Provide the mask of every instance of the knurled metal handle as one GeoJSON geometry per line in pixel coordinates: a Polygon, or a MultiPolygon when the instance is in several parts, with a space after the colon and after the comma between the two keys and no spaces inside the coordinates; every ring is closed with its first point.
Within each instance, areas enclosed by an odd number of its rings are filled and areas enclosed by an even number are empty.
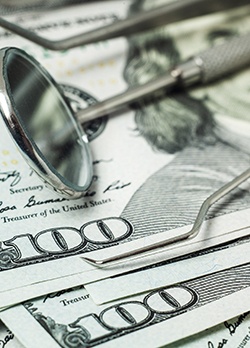
{"type": "Polygon", "coordinates": [[[229,74],[248,66],[250,67],[250,33],[242,36],[236,37],[230,40],[223,44],[214,47],[202,53],[197,55],[195,59],[196,63],[200,65],[202,76],[201,74],[201,79],[202,83],[207,83],[221,78],[229,74]]]}

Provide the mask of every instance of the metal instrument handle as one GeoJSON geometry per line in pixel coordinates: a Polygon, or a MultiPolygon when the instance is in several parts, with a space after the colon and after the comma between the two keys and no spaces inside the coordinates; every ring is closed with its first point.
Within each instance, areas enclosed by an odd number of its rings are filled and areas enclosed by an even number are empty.
{"type": "Polygon", "coordinates": [[[202,62],[201,68],[202,72],[201,81],[205,84],[221,78],[227,75],[235,72],[250,65],[250,34],[245,34],[247,35],[240,36],[230,40],[230,44],[226,43],[212,48],[198,55],[195,59],[202,62]]]}

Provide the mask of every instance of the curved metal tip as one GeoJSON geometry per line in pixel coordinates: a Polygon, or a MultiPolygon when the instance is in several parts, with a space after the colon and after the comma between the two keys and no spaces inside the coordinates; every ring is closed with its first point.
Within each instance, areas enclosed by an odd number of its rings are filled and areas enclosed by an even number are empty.
{"type": "Polygon", "coordinates": [[[81,259],[82,259],[88,263],[94,266],[103,266],[105,262],[105,260],[96,260],[91,258],[85,257],[81,257],[81,259]]]}
{"type": "Polygon", "coordinates": [[[101,267],[107,265],[111,265],[125,259],[131,260],[137,258],[142,254],[154,254],[163,250],[158,249],[161,249],[169,245],[188,239],[194,238],[198,234],[202,224],[209,209],[213,204],[237,187],[246,180],[250,178],[250,168],[223,186],[206,199],[201,206],[193,226],[189,231],[183,234],[176,237],[172,237],[166,240],[154,243],[153,244],[136,249],[125,252],[108,258],[99,260],[91,258],[85,257],[80,257],[84,260],[90,264],[97,267],[101,267]]]}

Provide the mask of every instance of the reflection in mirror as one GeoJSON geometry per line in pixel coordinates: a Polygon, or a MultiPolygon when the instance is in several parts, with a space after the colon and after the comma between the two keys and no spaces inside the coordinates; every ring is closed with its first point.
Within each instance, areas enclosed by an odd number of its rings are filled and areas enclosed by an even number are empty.
{"type": "Polygon", "coordinates": [[[86,137],[80,127],[76,122],[70,108],[63,97],[55,83],[37,63],[37,65],[20,50],[10,49],[6,56],[5,64],[8,92],[15,113],[21,125],[32,144],[40,154],[40,156],[49,167],[52,172],[58,176],[70,186],[74,189],[85,186],[90,181],[89,172],[86,168],[89,164],[89,156],[86,137]]]}

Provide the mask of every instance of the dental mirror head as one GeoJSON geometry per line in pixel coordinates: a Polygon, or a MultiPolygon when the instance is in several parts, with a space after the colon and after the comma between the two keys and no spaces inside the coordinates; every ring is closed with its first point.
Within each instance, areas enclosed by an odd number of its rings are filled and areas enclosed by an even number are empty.
{"type": "Polygon", "coordinates": [[[75,117],[72,109],[57,84],[45,69],[34,59],[18,48],[9,48],[0,49],[0,68],[2,72],[0,76],[0,112],[7,127],[15,143],[30,166],[42,179],[44,183],[66,198],[78,198],[84,195],[91,183],[92,177],[92,161],[87,137],[83,129],[75,117]]]}

